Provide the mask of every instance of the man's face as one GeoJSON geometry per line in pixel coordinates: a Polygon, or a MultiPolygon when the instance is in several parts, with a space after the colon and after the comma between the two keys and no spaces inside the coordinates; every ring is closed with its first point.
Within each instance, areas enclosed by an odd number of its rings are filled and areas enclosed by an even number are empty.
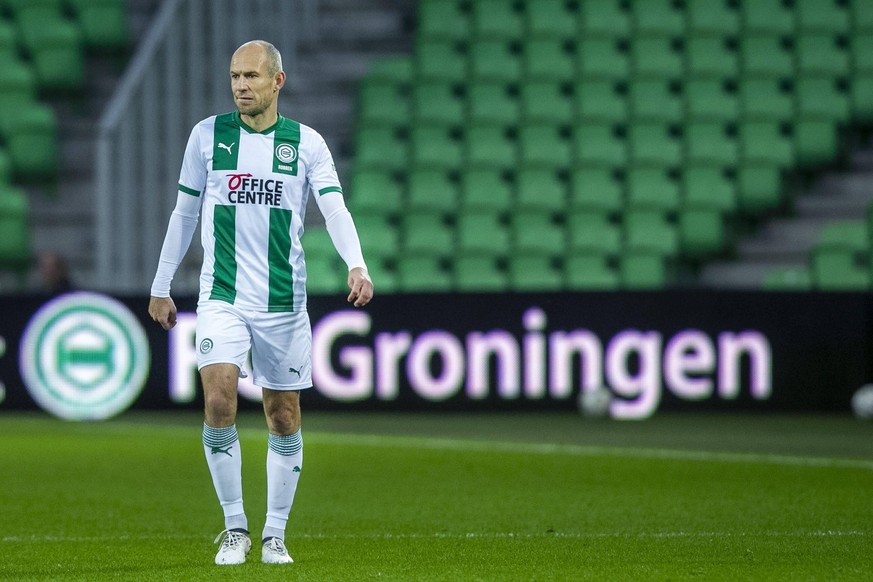
{"type": "Polygon", "coordinates": [[[241,114],[253,117],[259,115],[268,109],[273,102],[277,93],[278,87],[277,76],[271,76],[268,71],[266,52],[260,47],[256,45],[249,45],[241,48],[233,55],[230,68],[231,84],[234,101],[241,114]]]}

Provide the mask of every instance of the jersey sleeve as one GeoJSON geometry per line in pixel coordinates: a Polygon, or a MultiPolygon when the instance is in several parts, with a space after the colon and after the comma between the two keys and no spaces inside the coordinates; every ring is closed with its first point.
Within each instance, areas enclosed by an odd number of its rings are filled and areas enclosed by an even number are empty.
{"type": "Polygon", "coordinates": [[[176,205],[170,218],[162,248],[158,266],[151,290],[151,297],[169,297],[172,279],[189,247],[195,231],[203,198],[202,193],[206,183],[206,165],[200,153],[198,127],[194,128],[188,140],[179,181],[176,205]]]}
{"type": "Polygon", "coordinates": [[[318,148],[313,162],[309,167],[307,173],[307,178],[313,194],[317,199],[326,194],[332,192],[337,192],[342,194],[342,190],[333,159],[331,154],[324,140],[318,135],[318,148]]]}
{"type": "Polygon", "coordinates": [[[207,181],[207,164],[203,152],[201,144],[201,126],[199,123],[192,131],[188,139],[180,173],[179,184],[179,190],[190,194],[199,196],[204,191],[207,181]]]}

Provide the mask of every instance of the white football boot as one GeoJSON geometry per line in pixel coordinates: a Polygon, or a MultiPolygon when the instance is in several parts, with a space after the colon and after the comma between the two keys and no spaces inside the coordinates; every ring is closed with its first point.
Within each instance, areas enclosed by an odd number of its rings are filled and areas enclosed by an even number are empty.
{"type": "Polygon", "coordinates": [[[262,563],[274,564],[293,563],[293,560],[289,554],[282,539],[275,537],[271,537],[263,543],[262,550],[262,563]]]}
{"type": "Polygon", "coordinates": [[[216,538],[214,543],[217,543],[224,538],[214,560],[217,565],[237,565],[245,563],[247,555],[251,549],[252,545],[250,537],[245,530],[224,530],[216,538]]]}

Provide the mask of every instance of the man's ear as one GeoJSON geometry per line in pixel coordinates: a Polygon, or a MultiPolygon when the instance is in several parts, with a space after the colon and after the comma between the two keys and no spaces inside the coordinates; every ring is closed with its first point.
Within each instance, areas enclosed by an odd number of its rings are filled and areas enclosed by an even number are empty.
{"type": "Polygon", "coordinates": [[[279,91],[284,85],[286,80],[286,76],[283,71],[279,71],[276,75],[274,79],[275,84],[274,88],[274,92],[279,91]]]}

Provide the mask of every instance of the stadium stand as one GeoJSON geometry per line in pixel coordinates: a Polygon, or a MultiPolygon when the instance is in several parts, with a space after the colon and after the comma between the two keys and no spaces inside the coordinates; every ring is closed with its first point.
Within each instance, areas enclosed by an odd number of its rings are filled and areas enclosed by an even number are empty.
{"type": "MultiPolygon", "coordinates": [[[[846,124],[873,120],[873,16],[862,2],[798,1],[660,0],[508,1],[420,0],[413,73],[383,93],[386,119],[380,121],[362,107],[357,133],[366,136],[390,126],[404,128],[413,163],[390,166],[401,175],[400,208],[424,203],[412,180],[422,165],[438,165],[457,175],[442,178],[440,202],[458,197],[458,212],[442,207],[439,244],[445,246],[457,289],[476,290],[470,264],[488,265],[484,286],[493,291],[503,279],[511,290],[523,287],[523,273],[544,278],[532,287],[559,289],[612,288],[661,288],[686,282],[709,260],[731,257],[737,236],[784,209],[791,197],[785,180],[841,159],[846,124]],[[404,110],[395,101],[404,90],[412,97],[414,115],[408,125],[386,112],[404,110]],[[470,259],[471,251],[502,260],[470,259]],[[433,129],[434,122],[452,129],[433,129]]],[[[821,286],[841,271],[858,274],[828,255],[811,254],[809,269],[781,269],[762,282],[765,288],[821,286]]],[[[366,102],[368,88],[386,64],[376,63],[361,85],[361,103],[366,102]]],[[[378,165],[361,149],[354,170],[365,175],[378,165]]]]}

